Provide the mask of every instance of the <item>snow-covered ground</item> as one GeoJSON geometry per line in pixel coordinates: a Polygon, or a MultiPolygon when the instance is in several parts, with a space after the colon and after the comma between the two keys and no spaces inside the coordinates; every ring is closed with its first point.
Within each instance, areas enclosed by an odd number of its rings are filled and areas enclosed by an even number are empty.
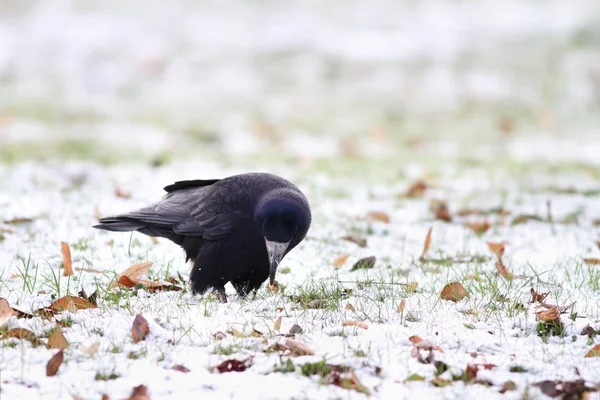
{"type": "Polygon", "coordinates": [[[134,386],[146,385],[149,398],[337,399],[367,397],[389,399],[547,398],[541,393],[578,395],[600,385],[600,357],[586,357],[600,341],[600,5],[595,1],[444,1],[304,1],[179,1],[163,2],[4,1],[0,5],[0,259],[0,295],[14,308],[34,316],[5,318],[0,302],[0,399],[69,399],[130,398],[134,386]],[[301,186],[312,204],[314,221],[306,240],[285,258],[277,278],[285,290],[275,294],[263,287],[255,300],[240,300],[228,286],[230,302],[222,305],[210,296],[192,297],[185,286],[191,269],[177,245],[138,234],[116,234],[91,229],[98,216],[134,209],[161,198],[163,186],[182,179],[220,177],[258,169],[283,175],[301,186]],[[143,279],[174,284],[179,291],[109,286],[130,264],[153,262],[143,279]],[[78,296],[82,288],[87,295],[97,292],[97,308],[65,310],[48,319],[34,313],[66,295],[78,296]],[[58,353],[55,327],[59,326],[68,344],[55,376],[47,376],[47,362],[58,353]],[[457,302],[440,297],[445,285],[458,281],[469,295],[457,302]],[[136,343],[131,328],[138,313],[147,320],[149,335],[136,343]],[[62,241],[69,244],[74,275],[63,276],[62,241]],[[241,361],[246,371],[220,373],[215,367],[227,360],[241,361]],[[500,266],[488,243],[505,243],[500,266]],[[375,255],[373,268],[352,269],[357,261],[375,255]],[[407,197],[406,190],[421,179],[426,187],[407,197]],[[28,329],[34,337],[19,340],[17,328],[28,329]],[[421,257],[431,228],[430,244],[421,257]]]}

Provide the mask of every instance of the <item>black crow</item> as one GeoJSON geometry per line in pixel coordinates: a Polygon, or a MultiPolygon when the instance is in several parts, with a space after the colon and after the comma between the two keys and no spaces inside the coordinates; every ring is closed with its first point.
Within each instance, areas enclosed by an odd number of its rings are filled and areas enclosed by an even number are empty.
{"type": "Polygon", "coordinates": [[[209,289],[215,289],[219,294],[222,302],[227,302],[224,286],[230,281],[240,297],[244,297],[253,290],[254,296],[267,277],[274,286],[276,270],[283,257],[304,239],[311,223],[311,213],[309,204],[305,196],[294,184],[283,178],[268,173],[247,173],[220,179],[179,181],[163,188],[167,192],[161,200],[147,207],[125,214],[101,218],[95,228],[116,232],[137,231],[150,236],[167,238],[182,247],[186,254],[186,262],[193,259],[194,263],[190,278],[193,294],[203,294],[209,289]]]}

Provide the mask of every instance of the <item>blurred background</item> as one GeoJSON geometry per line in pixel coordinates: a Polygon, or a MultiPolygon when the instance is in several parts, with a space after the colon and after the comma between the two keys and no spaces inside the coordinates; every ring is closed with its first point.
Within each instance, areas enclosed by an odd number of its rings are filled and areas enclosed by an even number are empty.
{"type": "Polygon", "coordinates": [[[598,163],[600,151],[600,2],[596,0],[544,1],[507,0],[503,1],[479,0],[284,1],[280,0],[61,1],[0,0],[0,162],[11,163],[27,160],[74,159],[102,162],[146,162],[157,165],[188,158],[237,162],[244,160],[282,161],[291,163],[362,158],[396,161],[410,158],[463,159],[481,163],[509,156],[517,160],[565,160],[571,162],[598,163]]]}

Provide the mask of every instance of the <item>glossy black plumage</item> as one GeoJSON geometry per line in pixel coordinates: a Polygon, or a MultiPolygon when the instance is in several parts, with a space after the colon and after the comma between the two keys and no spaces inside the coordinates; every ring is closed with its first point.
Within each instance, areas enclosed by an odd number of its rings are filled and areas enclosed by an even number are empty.
{"type": "Polygon", "coordinates": [[[94,228],[118,232],[137,231],[147,235],[167,238],[182,247],[186,254],[186,260],[194,260],[194,265],[190,278],[193,292],[201,294],[212,287],[221,294],[222,300],[226,301],[224,286],[230,281],[240,296],[256,291],[269,276],[273,280],[277,266],[283,257],[304,239],[311,224],[311,212],[307,199],[295,185],[279,176],[263,173],[248,173],[220,179],[180,181],[163,188],[167,193],[160,201],[142,209],[125,214],[102,218],[94,228]]]}

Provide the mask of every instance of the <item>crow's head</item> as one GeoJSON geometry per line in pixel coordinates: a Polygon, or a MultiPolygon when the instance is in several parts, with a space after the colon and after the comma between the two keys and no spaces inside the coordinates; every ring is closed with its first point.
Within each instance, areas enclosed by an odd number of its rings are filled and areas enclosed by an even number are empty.
{"type": "Polygon", "coordinates": [[[256,214],[256,220],[265,239],[266,247],[269,258],[270,268],[269,278],[270,284],[274,284],[276,270],[284,255],[304,239],[311,223],[311,214],[309,205],[305,197],[297,192],[287,189],[282,189],[267,193],[259,204],[256,214]]]}

